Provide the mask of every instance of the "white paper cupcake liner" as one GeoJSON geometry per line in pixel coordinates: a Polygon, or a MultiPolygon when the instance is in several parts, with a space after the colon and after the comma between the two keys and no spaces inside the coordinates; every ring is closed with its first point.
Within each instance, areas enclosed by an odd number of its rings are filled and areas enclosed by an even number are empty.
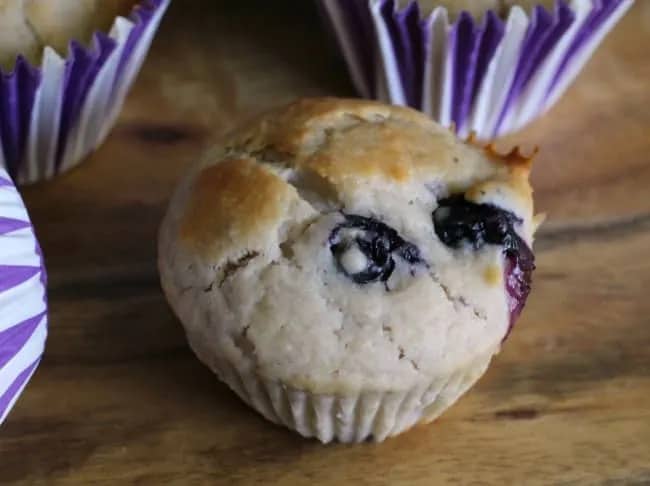
{"type": "Polygon", "coordinates": [[[307,438],[316,438],[325,444],[335,440],[344,443],[355,443],[371,440],[378,442],[399,434],[419,423],[427,423],[433,421],[458,400],[485,372],[493,355],[492,353],[479,357],[468,366],[449,375],[441,377],[427,384],[408,391],[385,392],[365,391],[353,396],[314,393],[293,389],[282,384],[262,379],[253,371],[242,371],[224,360],[212,359],[200,351],[201,346],[194,348],[198,355],[240,398],[270,421],[295,431],[307,438]]]}
{"type": "Polygon", "coordinates": [[[487,140],[518,130],[548,110],[566,90],[606,35],[630,7],[634,0],[559,0],[553,12],[549,12],[539,5],[528,16],[521,7],[512,8],[505,22],[490,10],[480,22],[465,12],[451,24],[446,9],[439,7],[426,17],[421,14],[417,0],[402,2],[391,0],[318,0],[337,38],[357,90],[363,96],[419,109],[447,127],[454,124],[462,137],[474,131],[479,139],[487,140]]]}
{"type": "Polygon", "coordinates": [[[28,216],[19,194],[5,171],[0,167],[0,424],[4,420],[35,370],[43,353],[47,332],[46,275],[41,253],[28,216]]]}
{"type": "Polygon", "coordinates": [[[18,58],[13,73],[0,75],[0,167],[4,166],[11,177],[20,185],[50,178],[73,167],[103,142],[119,114],[128,91],[140,69],[162,17],[171,0],[145,0],[135,6],[129,18],[117,17],[108,36],[98,31],[94,36],[92,46],[86,49],[76,41],[71,41],[67,58],[63,59],[50,47],[45,48],[40,68],[33,67],[22,57],[18,58]]]}

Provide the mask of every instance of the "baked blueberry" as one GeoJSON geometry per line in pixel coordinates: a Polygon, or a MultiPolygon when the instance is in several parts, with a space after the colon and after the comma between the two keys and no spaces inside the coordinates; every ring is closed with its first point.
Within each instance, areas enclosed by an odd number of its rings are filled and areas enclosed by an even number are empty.
{"type": "Polygon", "coordinates": [[[379,281],[385,282],[391,277],[396,265],[394,256],[411,265],[422,263],[419,250],[416,246],[404,240],[396,230],[385,224],[374,219],[357,215],[345,215],[346,220],[333,230],[329,240],[330,248],[339,269],[356,283],[361,284],[366,284],[379,281]]]}
{"type": "Polygon", "coordinates": [[[526,243],[516,232],[515,226],[522,223],[522,220],[510,212],[489,204],[478,204],[468,201],[460,194],[439,201],[439,206],[433,214],[435,232],[443,243],[453,248],[458,248],[468,244],[475,250],[479,250],[487,244],[502,246],[505,256],[504,278],[510,314],[510,330],[523,309],[531,288],[532,273],[535,268],[534,255],[526,243]]]}
{"type": "Polygon", "coordinates": [[[502,245],[506,249],[517,249],[520,240],[514,229],[514,225],[521,223],[521,220],[511,213],[489,204],[478,204],[467,201],[462,195],[440,200],[438,209],[434,212],[433,217],[436,234],[447,246],[457,248],[464,244],[469,243],[477,250],[488,244],[502,245]]]}
{"type": "Polygon", "coordinates": [[[508,332],[504,339],[507,338],[524,307],[531,289],[532,274],[535,269],[535,261],[533,253],[523,240],[519,239],[519,246],[517,251],[511,250],[506,250],[506,264],[504,270],[505,283],[507,294],[508,305],[510,313],[510,322],[508,332]]]}

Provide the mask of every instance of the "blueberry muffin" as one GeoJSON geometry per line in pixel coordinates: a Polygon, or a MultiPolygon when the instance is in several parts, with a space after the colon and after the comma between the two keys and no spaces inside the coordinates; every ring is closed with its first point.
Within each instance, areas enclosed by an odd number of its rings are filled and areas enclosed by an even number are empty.
{"type": "Polygon", "coordinates": [[[200,359],[244,400],[270,420],[325,442],[335,439],[345,442],[382,439],[402,432],[418,422],[430,422],[458,399],[484,372],[508,335],[527,298],[534,264],[531,246],[536,225],[529,181],[529,161],[514,153],[505,158],[457,139],[453,134],[414,110],[361,100],[308,99],[277,109],[232,132],[195,167],[176,190],[160,232],[159,265],[163,289],[186,330],[189,343],[200,359]]]}
{"type": "Polygon", "coordinates": [[[34,64],[39,64],[42,51],[45,46],[50,46],[62,56],[66,56],[69,40],[75,40],[85,44],[89,42],[94,32],[98,30],[107,32],[117,15],[126,15],[136,2],[132,0],[0,0],[0,66],[8,70],[12,68],[17,55],[21,54],[34,64]]]}

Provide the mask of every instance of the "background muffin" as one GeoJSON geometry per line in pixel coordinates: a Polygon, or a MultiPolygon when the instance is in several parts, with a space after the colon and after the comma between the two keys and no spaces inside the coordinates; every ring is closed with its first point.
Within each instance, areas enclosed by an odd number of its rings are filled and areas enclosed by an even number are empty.
{"type": "MultiPolygon", "coordinates": [[[[558,4],[558,0],[501,0],[502,6],[507,9],[516,6],[518,6],[528,11],[530,11],[537,6],[541,6],[550,11],[558,4]]],[[[565,0],[565,3],[571,3],[571,2],[565,0]]]]}
{"type": "Polygon", "coordinates": [[[551,108],[569,86],[606,35],[632,4],[634,0],[575,0],[571,2],[498,0],[418,0],[411,2],[388,0],[359,1],[355,0],[318,0],[336,36],[354,84],[361,96],[412,107],[422,111],[445,126],[455,125],[463,138],[474,132],[480,139],[487,140],[518,130],[551,108]],[[468,11],[470,15],[460,16],[461,11],[468,11]],[[539,4],[546,9],[534,9],[539,4]]]}
{"type": "Polygon", "coordinates": [[[493,10],[500,13],[502,5],[502,0],[420,0],[418,4],[424,13],[428,14],[436,8],[441,7],[446,8],[450,15],[454,18],[458,16],[461,12],[466,11],[478,18],[480,18],[483,14],[489,10],[493,10]]]}
{"type": "Polygon", "coordinates": [[[17,55],[21,53],[30,60],[35,61],[40,54],[42,47],[33,30],[26,22],[24,8],[24,2],[15,0],[0,0],[0,66],[6,71],[10,70],[13,66],[17,55]]]}
{"type": "Polygon", "coordinates": [[[0,166],[4,166],[17,183],[28,183],[50,178],[76,165],[104,140],[118,115],[127,93],[140,68],[169,0],[144,0],[140,2],[123,0],[0,0],[0,64],[7,74],[0,78],[0,91],[6,99],[1,101],[6,108],[0,115],[0,166]]]}
{"type": "Polygon", "coordinates": [[[368,102],[328,99],[302,101],[270,113],[229,135],[218,148],[209,153],[176,191],[161,230],[159,263],[162,284],[170,302],[185,327],[191,347],[236,393],[270,420],[326,442],[334,438],[347,442],[396,435],[419,421],[432,421],[481,376],[513,325],[528,295],[533,259],[530,249],[534,228],[528,161],[515,156],[505,161],[483,150],[458,141],[451,133],[414,111],[368,102]]]}
{"type": "Polygon", "coordinates": [[[448,12],[451,17],[456,18],[463,11],[468,12],[476,18],[481,18],[489,9],[505,17],[508,15],[510,8],[517,6],[521,7],[527,11],[531,11],[536,6],[540,5],[547,9],[551,10],[556,4],[556,0],[454,0],[419,0],[418,4],[426,14],[430,13],[434,9],[438,7],[444,7],[448,12]]]}
{"type": "Polygon", "coordinates": [[[117,15],[127,15],[137,2],[132,0],[0,0],[0,65],[6,70],[11,70],[18,54],[23,55],[33,64],[40,64],[43,47],[50,46],[62,56],[66,55],[70,39],[87,45],[95,31],[108,32],[117,15]]]}

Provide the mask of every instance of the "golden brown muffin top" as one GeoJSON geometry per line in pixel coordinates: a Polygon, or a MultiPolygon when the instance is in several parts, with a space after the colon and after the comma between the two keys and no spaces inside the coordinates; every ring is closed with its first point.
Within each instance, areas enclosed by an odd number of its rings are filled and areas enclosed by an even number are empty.
{"type": "Polygon", "coordinates": [[[283,219],[291,207],[306,197],[316,198],[321,205],[336,207],[352,206],[369,195],[380,198],[382,191],[405,191],[429,185],[443,186],[446,193],[465,192],[467,197],[476,201],[495,200],[500,205],[515,206],[525,219],[532,219],[532,193],[528,180],[530,161],[516,153],[503,157],[494,152],[457,139],[452,133],[417,111],[370,101],[326,98],[301,100],[270,112],[228,134],[220,146],[207,156],[191,184],[186,211],[182,218],[181,231],[183,239],[198,250],[215,256],[241,240],[260,235],[283,219]]]}

